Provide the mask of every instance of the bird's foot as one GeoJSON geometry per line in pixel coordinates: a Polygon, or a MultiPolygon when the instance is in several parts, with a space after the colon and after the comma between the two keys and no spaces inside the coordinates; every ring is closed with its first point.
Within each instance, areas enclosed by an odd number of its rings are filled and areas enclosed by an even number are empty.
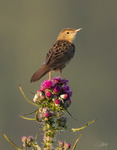
{"type": "Polygon", "coordinates": [[[60,70],[61,77],[62,76],[65,80],[65,77],[62,72],[62,70],[60,70]]]}
{"type": "Polygon", "coordinates": [[[49,73],[49,79],[50,81],[52,77],[51,74],[51,70],[49,73]]]}

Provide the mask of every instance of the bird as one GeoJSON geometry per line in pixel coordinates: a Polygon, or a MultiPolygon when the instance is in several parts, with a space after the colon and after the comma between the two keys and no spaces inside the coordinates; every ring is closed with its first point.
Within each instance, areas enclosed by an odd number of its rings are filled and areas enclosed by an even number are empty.
{"type": "Polygon", "coordinates": [[[34,82],[39,80],[40,79],[46,74],[49,72],[49,80],[51,80],[51,72],[52,70],[56,72],[56,71],[60,71],[60,72],[63,76],[62,71],[62,69],[66,66],[73,57],[75,53],[75,44],[74,46],[73,42],[76,36],[77,32],[78,32],[83,28],[75,29],[70,28],[66,28],[62,30],[59,34],[56,41],[53,45],[49,50],[46,56],[46,59],[42,66],[35,72],[31,78],[30,82],[34,82]]]}

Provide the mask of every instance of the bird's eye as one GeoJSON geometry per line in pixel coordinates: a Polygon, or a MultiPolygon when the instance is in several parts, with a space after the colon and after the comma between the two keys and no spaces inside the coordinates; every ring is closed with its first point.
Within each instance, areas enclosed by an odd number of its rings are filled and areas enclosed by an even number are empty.
{"type": "Polygon", "coordinates": [[[66,33],[69,34],[69,32],[66,33]]]}

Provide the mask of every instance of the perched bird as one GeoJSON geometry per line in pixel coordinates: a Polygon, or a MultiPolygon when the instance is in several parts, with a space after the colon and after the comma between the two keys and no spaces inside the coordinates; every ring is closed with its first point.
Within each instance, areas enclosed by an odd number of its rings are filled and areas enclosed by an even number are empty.
{"type": "Polygon", "coordinates": [[[76,33],[82,29],[83,28],[75,29],[65,28],[67,29],[63,29],[59,34],[57,40],[53,46],[51,47],[46,56],[46,58],[45,62],[41,67],[41,68],[36,71],[33,75],[30,81],[30,82],[34,82],[38,80],[43,77],[43,76],[49,72],[49,79],[51,79],[51,70],[57,71],[59,70],[62,75],[62,70],[66,65],[72,58],[74,55],[75,51],[75,47],[73,43],[74,38],[75,40],[76,33]]]}

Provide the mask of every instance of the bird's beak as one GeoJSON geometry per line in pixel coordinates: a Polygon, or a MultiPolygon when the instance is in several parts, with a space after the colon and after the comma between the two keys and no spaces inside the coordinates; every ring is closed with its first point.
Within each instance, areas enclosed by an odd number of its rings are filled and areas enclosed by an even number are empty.
{"type": "Polygon", "coordinates": [[[78,32],[83,29],[81,28],[77,29],[76,28],[76,32],[78,32]]]}

